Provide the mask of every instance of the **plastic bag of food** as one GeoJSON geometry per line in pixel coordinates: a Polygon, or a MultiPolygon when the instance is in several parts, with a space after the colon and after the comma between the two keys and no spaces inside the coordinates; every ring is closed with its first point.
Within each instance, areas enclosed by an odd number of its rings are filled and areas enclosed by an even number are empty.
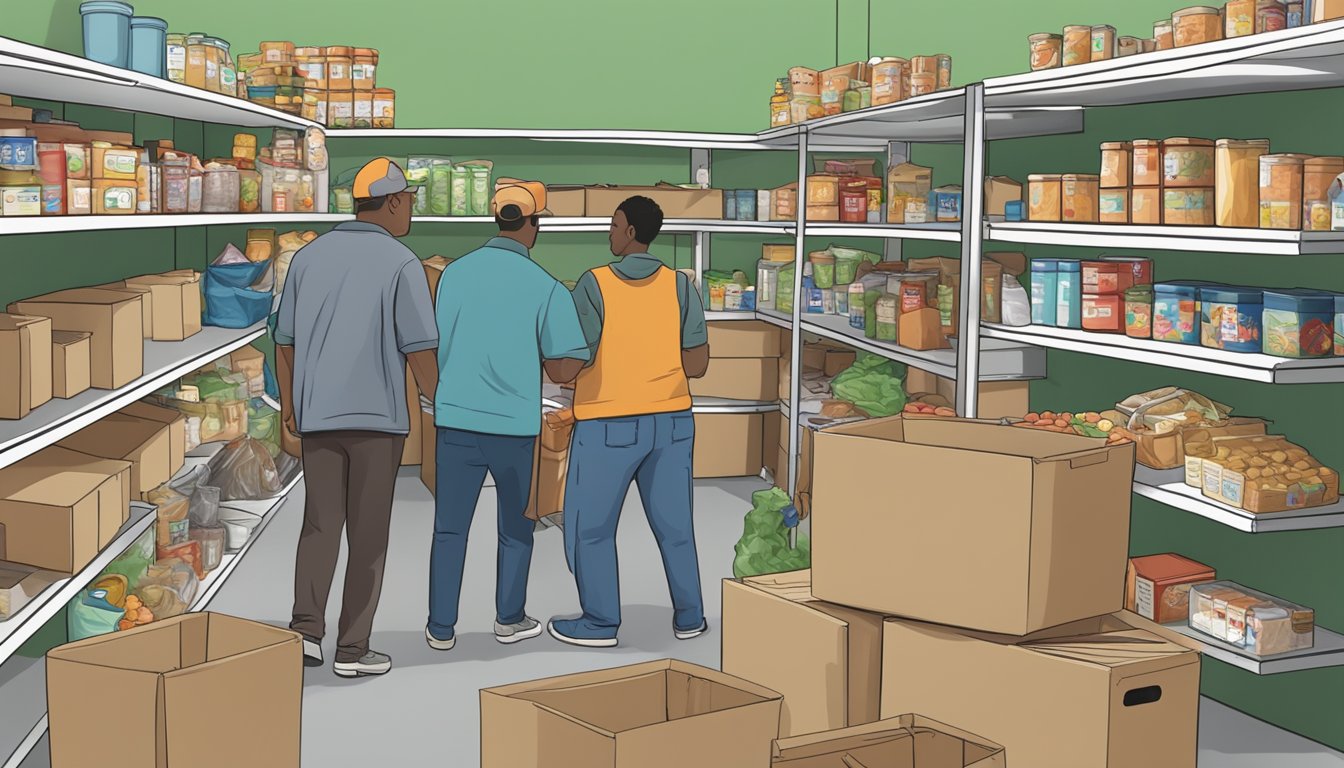
{"type": "MultiPolygon", "coordinates": [[[[173,590],[187,607],[197,596],[200,580],[192,566],[183,560],[176,558],[167,558],[157,562],[149,568],[145,576],[134,591],[148,606],[152,602],[145,599],[145,590],[149,587],[160,587],[173,590]]],[[[155,615],[159,618],[170,618],[155,610],[155,615]]]]}
{"type": "Polygon", "coordinates": [[[250,436],[264,444],[273,457],[278,456],[280,452],[280,423],[279,412],[272,408],[261,398],[254,398],[249,402],[248,411],[248,431],[250,436]]]}
{"type": "Polygon", "coordinates": [[[903,368],[896,363],[861,351],[853,366],[843,371],[832,381],[831,388],[835,398],[849,402],[865,413],[875,418],[880,418],[900,413],[906,404],[906,394],[903,387],[903,368]]]}
{"type": "Polygon", "coordinates": [[[104,577],[118,575],[124,577],[132,590],[137,585],[156,558],[157,528],[151,527],[138,537],[123,553],[110,563],[104,571],[104,577]]]}
{"type": "Polygon", "coordinates": [[[120,622],[125,614],[125,608],[112,604],[107,600],[108,592],[104,589],[89,589],[83,591],[69,604],[67,612],[67,621],[68,641],[73,642],[103,635],[116,631],[120,622]]]}
{"type": "Polygon", "coordinates": [[[799,532],[797,547],[790,547],[788,539],[789,522],[797,526],[797,513],[789,496],[778,488],[755,492],[752,497],[753,507],[744,518],[744,532],[735,547],[734,575],[738,578],[803,569],[810,566],[810,546],[806,537],[799,532]]]}
{"type": "Polygon", "coordinates": [[[1020,327],[1030,325],[1031,321],[1031,314],[1030,299],[1024,287],[1014,275],[1004,274],[1002,278],[1002,299],[1001,319],[1004,325],[1020,327]]]}
{"type": "Polygon", "coordinates": [[[249,435],[232,440],[209,461],[209,468],[213,484],[220,489],[221,501],[249,500],[273,498],[284,489],[274,460],[265,445],[249,435]]]}
{"type": "Polygon", "coordinates": [[[157,584],[143,585],[137,594],[145,607],[153,614],[154,618],[160,620],[172,618],[186,613],[189,609],[189,604],[172,588],[157,584]]]}

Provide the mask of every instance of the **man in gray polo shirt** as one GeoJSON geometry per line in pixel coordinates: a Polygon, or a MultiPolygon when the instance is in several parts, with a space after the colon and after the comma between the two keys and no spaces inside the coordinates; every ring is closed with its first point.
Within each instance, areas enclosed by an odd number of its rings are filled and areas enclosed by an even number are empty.
{"type": "Polygon", "coordinates": [[[345,528],[348,556],[334,672],[343,677],[384,674],[391,669],[391,658],[368,647],[385,564],[395,480],[410,422],[404,374],[408,363],[421,393],[433,398],[437,385],[437,325],[424,271],[416,254],[396,240],[409,232],[413,199],[401,168],[383,157],[366,164],[355,179],[356,220],[340,224],[295,254],[281,297],[274,339],[292,374],[281,379],[283,421],[301,438],[306,491],[305,515],[297,552],[292,629],[304,636],[305,665],[321,666],[327,602],[345,528]]]}

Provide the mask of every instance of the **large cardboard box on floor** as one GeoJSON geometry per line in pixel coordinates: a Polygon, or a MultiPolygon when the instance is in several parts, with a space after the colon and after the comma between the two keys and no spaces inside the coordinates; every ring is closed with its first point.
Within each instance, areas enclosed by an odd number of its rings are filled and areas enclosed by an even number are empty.
{"type": "Polygon", "coordinates": [[[146,768],[181,765],[196,768],[233,768],[237,766],[299,766],[300,759],[303,670],[301,637],[290,631],[215,613],[195,613],[58,647],[47,654],[46,667],[52,768],[146,768]]]}
{"type": "Polygon", "coordinates": [[[171,478],[184,466],[186,448],[186,418],[180,411],[141,401],[133,403],[117,412],[128,417],[168,427],[168,471],[171,478]]]}
{"type": "Polygon", "coordinates": [[[772,768],[1006,768],[1005,748],[989,740],[919,715],[908,714],[860,726],[778,740],[774,746],[772,768]]]}
{"type": "Polygon", "coordinates": [[[22,419],[33,409],[49,401],[53,395],[52,366],[52,324],[48,318],[9,314],[0,314],[0,419],[22,419]]]}
{"type": "Polygon", "coordinates": [[[783,695],[780,737],[826,731],[874,722],[879,716],[883,616],[816,600],[811,594],[811,571],[801,571],[722,581],[722,668],[725,673],[753,681],[783,695]]]}
{"type": "Polygon", "coordinates": [[[105,460],[57,447],[50,447],[0,470],[0,559],[67,574],[81,570],[113,539],[129,514],[130,463],[122,461],[105,460]]]}
{"type": "Polygon", "coordinates": [[[695,427],[693,473],[695,479],[758,476],[764,466],[763,445],[765,416],[761,414],[727,414],[699,413],[694,416],[695,427]]]}
{"type": "Polygon", "coordinates": [[[704,376],[690,380],[691,395],[698,397],[712,397],[759,402],[774,401],[777,397],[779,388],[778,379],[778,362],[775,358],[755,357],[733,358],[711,357],[704,376]]]}
{"type": "Polygon", "coordinates": [[[633,196],[642,196],[652,199],[661,208],[665,219],[701,219],[718,220],[724,217],[723,189],[686,188],[664,183],[653,186],[591,186],[585,188],[585,215],[592,217],[610,217],[622,202],[633,196]]]}
{"type": "Polygon", "coordinates": [[[153,339],[157,341],[179,341],[191,337],[202,329],[202,299],[199,273],[176,271],[172,273],[144,275],[126,279],[123,284],[131,288],[148,288],[153,296],[153,314],[154,318],[153,339]]]}
{"type": "Polygon", "coordinates": [[[91,334],[91,385],[101,389],[115,389],[130,383],[143,374],[143,346],[140,298],[137,294],[97,289],[70,289],[9,304],[9,312],[51,318],[53,331],[85,331],[91,334]]]}
{"type": "Polygon", "coordinates": [[[1024,638],[962,632],[946,627],[894,619],[885,623],[882,681],[882,711],[884,715],[916,709],[932,718],[956,724],[1004,745],[1014,764],[1036,768],[1133,768],[1137,766],[1192,768],[1196,765],[1200,666],[1196,642],[1124,612],[1063,626],[1024,638]]]}
{"type": "Polygon", "coordinates": [[[173,446],[172,424],[138,418],[120,413],[112,413],[59,442],[59,447],[102,458],[131,462],[131,497],[137,499],[172,478],[174,462],[179,460],[173,446]]]}
{"type": "Polygon", "coordinates": [[[1021,635],[1118,610],[1123,606],[1134,460],[1133,444],[1107,446],[1100,440],[961,419],[899,416],[832,427],[815,434],[813,489],[813,592],[818,598],[860,608],[976,630],[1021,635]],[[885,500],[872,494],[870,483],[880,481],[895,490],[885,500]]]}
{"type": "Polygon", "coordinates": [[[774,691],[717,671],[674,660],[664,660],[481,690],[481,768],[573,768],[768,768],[771,763],[771,743],[778,735],[781,696],[774,691]]]}

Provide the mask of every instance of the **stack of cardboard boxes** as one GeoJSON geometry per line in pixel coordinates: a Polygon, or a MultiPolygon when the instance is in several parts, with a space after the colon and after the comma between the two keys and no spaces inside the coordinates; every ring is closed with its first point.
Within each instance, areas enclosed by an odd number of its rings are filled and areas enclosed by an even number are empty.
{"type": "Polygon", "coordinates": [[[1195,766],[1200,663],[1195,643],[1124,610],[1134,447],[1067,435],[1023,430],[973,420],[896,417],[834,426],[813,434],[812,570],[723,583],[723,670],[783,693],[781,733],[786,736],[864,724],[914,711],[1002,743],[1016,764],[1044,768],[1101,768],[1138,765],[1195,766]]]}
{"type": "MultiPolygon", "coordinates": [[[[690,381],[691,394],[697,398],[715,398],[756,403],[770,403],[776,400],[779,387],[779,360],[784,351],[782,335],[778,327],[759,321],[733,321],[708,323],[710,362],[705,376],[690,381]]],[[[760,414],[699,413],[695,417],[696,431],[693,474],[697,478],[756,476],[768,464],[774,464],[774,447],[765,438],[778,432],[776,414],[760,414]],[[765,455],[765,446],[771,446],[769,461],[765,455]]]]}

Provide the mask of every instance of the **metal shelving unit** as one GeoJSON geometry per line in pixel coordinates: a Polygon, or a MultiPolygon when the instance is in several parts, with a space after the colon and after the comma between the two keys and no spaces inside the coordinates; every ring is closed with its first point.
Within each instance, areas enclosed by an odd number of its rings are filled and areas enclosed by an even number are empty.
{"type": "Polygon", "coordinates": [[[1134,480],[1134,492],[1139,495],[1208,519],[1246,533],[1260,533],[1313,530],[1344,527],[1344,501],[1326,506],[1312,507],[1276,513],[1254,514],[1205,497],[1199,489],[1184,484],[1184,471],[1180,469],[1165,471],[1137,466],[1134,480]]]}
{"type": "Polygon", "coordinates": [[[1200,643],[1204,655],[1258,675],[1267,675],[1344,666],[1344,636],[1317,626],[1315,630],[1314,646],[1310,649],[1263,657],[1248,653],[1245,649],[1221,641],[1193,630],[1187,624],[1172,624],[1165,627],[1200,643]]]}
{"type": "Polygon", "coordinates": [[[1075,246],[1102,249],[1142,249],[1286,256],[1338,253],[1344,250],[1344,232],[1304,232],[1300,231],[1239,228],[1098,224],[1060,224],[1040,222],[992,222],[988,224],[988,240],[1011,243],[1075,246]]]}

